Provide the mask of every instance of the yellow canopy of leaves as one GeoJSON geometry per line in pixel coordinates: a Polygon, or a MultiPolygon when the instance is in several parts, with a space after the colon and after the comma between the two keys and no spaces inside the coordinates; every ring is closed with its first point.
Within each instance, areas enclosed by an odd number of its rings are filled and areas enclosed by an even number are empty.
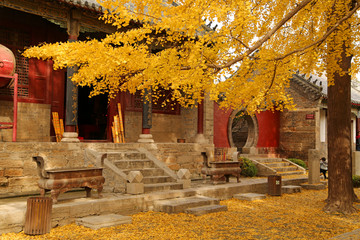
{"type": "Polygon", "coordinates": [[[244,1],[188,0],[173,1],[155,0],[106,0],[99,2],[105,10],[102,19],[118,28],[117,32],[107,35],[103,40],[95,40],[50,44],[29,48],[23,53],[27,57],[35,57],[43,59],[53,59],[55,68],[78,66],[78,72],[71,78],[79,86],[93,86],[92,96],[107,92],[113,98],[120,90],[133,92],[151,87],[156,98],[157,89],[171,89],[176,100],[184,106],[189,106],[203,99],[204,93],[208,93],[213,100],[221,100],[221,107],[244,108],[249,113],[264,109],[280,110],[294,107],[291,96],[285,92],[294,71],[317,74],[338,72],[340,69],[337,63],[344,41],[347,47],[346,52],[354,56],[353,66],[350,70],[353,75],[359,71],[359,18],[356,12],[359,7],[359,2],[346,0],[248,0],[244,1]],[[328,45],[327,40],[332,35],[339,44],[328,45]],[[214,22],[210,27],[204,24],[214,22]],[[215,23],[220,25],[213,30],[215,23]]]}

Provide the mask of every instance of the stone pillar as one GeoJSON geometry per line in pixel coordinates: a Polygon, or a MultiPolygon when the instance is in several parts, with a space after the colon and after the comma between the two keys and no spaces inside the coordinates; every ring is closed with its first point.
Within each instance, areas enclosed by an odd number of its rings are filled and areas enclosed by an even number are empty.
{"type": "Polygon", "coordinates": [[[202,101],[204,102],[199,103],[198,104],[198,109],[197,114],[198,112],[197,130],[197,134],[195,138],[195,142],[198,143],[208,143],[208,142],[204,135],[204,103],[205,100],[202,101]]]}
{"type": "Polygon", "coordinates": [[[186,189],[191,187],[191,178],[190,180],[191,175],[190,171],[187,169],[179,169],[179,171],[177,173],[177,177],[178,177],[177,181],[178,183],[182,183],[183,185],[183,189],[186,189]]]}
{"type": "Polygon", "coordinates": [[[308,182],[310,184],[319,184],[320,182],[320,155],[318,150],[314,149],[310,149],[308,152],[308,169],[309,167],[308,182]]]}
{"type": "Polygon", "coordinates": [[[214,132],[214,101],[210,100],[210,99],[209,95],[206,95],[203,104],[204,102],[204,136],[206,139],[208,143],[213,144],[214,132]]]}
{"type": "Polygon", "coordinates": [[[352,175],[360,175],[360,151],[353,151],[352,162],[352,175]]]}
{"type": "MultiPolygon", "coordinates": [[[[70,79],[77,70],[76,68],[67,68],[66,93],[66,99],[65,122],[65,132],[63,136],[62,142],[79,142],[78,135],[76,132],[76,129],[78,117],[78,89],[70,79]]],[[[69,35],[68,41],[71,42],[77,41],[78,35],[79,37],[80,25],[81,13],[75,10],[72,10],[69,18],[67,22],[67,31],[69,35]]]]}
{"type": "Polygon", "coordinates": [[[127,177],[127,182],[128,180],[126,187],[127,190],[126,190],[128,194],[140,194],[144,193],[144,183],[142,183],[143,177],[142,173],[139,171],[130,171],[130,172],[127,177]]]}
{"type": "Polygon", "coordinates": [[[145,143],[150,143],[154,142],[152,135],[150,134],[150,130],[152,127],[152,100],[151,93],[152,92],[147,89],[144,90],[143,102],[142,121],[142,133],[139,137],[138,142],[145,143]]]}

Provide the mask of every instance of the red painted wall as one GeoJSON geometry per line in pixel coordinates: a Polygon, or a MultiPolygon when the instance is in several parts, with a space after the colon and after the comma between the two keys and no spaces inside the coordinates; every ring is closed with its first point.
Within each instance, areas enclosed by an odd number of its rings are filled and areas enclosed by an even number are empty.
{"type": "MultiPolygon", "coordinates": [[[[278,111],[274,112],[270,111],[266,111],[255,114],[258,122],[258,140],[257,147],[262,148],[275,147],[279,147],[279,134],[280,118],[280,114],[278,111]]],[[[228,127],[229,119],[233,110],[230,109],[226,110],[220,109],[218,104],[214,102],[214,143],[215,147],[230,147],[228,132],[228,127]]]]}
{"type": "Polygon", "coordinates": [[[228,126],[229,118],[233,110],[230,109],[226,110],[220,109],[218,104],[214,102],[214,143],[215,147],[223,148],[226,147],[230,147],[229,141],[228,138],[228,126]]]}
{"type": "Polygon", "coordinates": [[[279,147],[279,135],[280,117],[280,113],[277,111],[274,112],[270,111],[265,111],[258,114],[256,114],[256,115],[258,122],[259,134],[257,147],[279,147]]]}

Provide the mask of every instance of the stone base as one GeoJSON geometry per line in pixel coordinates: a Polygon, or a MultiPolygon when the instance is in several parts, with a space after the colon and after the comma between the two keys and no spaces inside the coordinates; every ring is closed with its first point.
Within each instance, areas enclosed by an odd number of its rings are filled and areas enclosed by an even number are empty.
{"type": "Polygon", "coordinates": [[[126,186],[127,190],[125,191],[129,194],[135,194],[133,195],[139,194],[143,194],[144,192],[144,183],[127,183],[126,186]]]}
{"type": "Polygon", "coordinates": [[[152,134],[140,134],[139,137],[138,142],[141,143],[152,143],[154,142],[152,134]]]}
{"type": "Polygon", "coordinates": [[[186,189],[191,187],[191,179],[178,179],[177,181],[178,183],[182,183],[183,185],[183,189],[186,189]]]}
{"type": "Polygon", "coordinates": [[[77,225],[81,225],[89,228],[97,230],[97,229],[105,227],[110,227],[119,225],[124,224],[131,224],[132,220],[131,217],[114,214],[109,214],[107,215],[93,216],[76,219],[76,223],[77,225]]]}
{"type": "Polygon", "coordinates": [[[301,187],[299,186],[290,185],[286,186],[282,186],[282,193],[290,194],[293,193],[301,192],[301,187]]]}
{"type": "Polygon", "coordinates": [[[74,132],[64,132],[63,135],[63,139],[62,137],[61,142],[70,143],[76,143],[81,141],[78,138],[78,133],[74,132]]]}
{"type": "Polygon", "coordinates": [[[208,139],[205,138],[204,134],[197,134],[195,137],[195,143],[205,144],[209,143],[208,139]]]}
{"type": "Polygon", "coordinates": [[[264,199],[266,198],[266,195],[265,194],[251,193],[240,193],[242,194],[238,194],[234,195],[234,198],[241,200],[245,200],[250,201],[264,199]]]}
{"type": "Polygon", "coordinates": [[[305,189],[312,190],[321,190],[326,189],[326,186],[323,184],[322,183],[316,184],[303,183],[302,185],[301,183],[301,187],[305,189]]]}

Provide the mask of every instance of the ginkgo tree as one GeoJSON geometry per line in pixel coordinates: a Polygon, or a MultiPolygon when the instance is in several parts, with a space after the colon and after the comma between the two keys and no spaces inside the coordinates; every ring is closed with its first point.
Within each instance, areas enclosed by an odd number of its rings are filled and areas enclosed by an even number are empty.
{"type": "Polygon", "coordinates": [[[54,60],[54,68],[78,67],[77,73],[73,75],[72,81],[79,85],[92,87],[92,95],[108,93],[111,98],[121,91],[129,91],[133,93],[138,90],[151,89],[155,97],[161,94],[160,89],[172,90],[172,99],[185,106],[189,106],[203,99],[205,92],[214,100],[220,100],[221,107],[240,108],[250,113],[266,109],[275,110],[291,109],[295,107],[291,97],[286,91],[292,74],[296,71],[306,74],[327,74],[328,86],[329,197],[325,211],[354,212],[352,203],[356,198],[351,183],[350,101],[350,80],[359,70],[359,17],[357,13],[360,3],[356,0],[203,0],[180,0],[175,2],[164,0],[105,0],[100,2],[103,10],[102,20],[117,27],[117,31],[101,40],[93,40],[48,44],[32,47],[25,51],[24,56],[54,60]]]}

